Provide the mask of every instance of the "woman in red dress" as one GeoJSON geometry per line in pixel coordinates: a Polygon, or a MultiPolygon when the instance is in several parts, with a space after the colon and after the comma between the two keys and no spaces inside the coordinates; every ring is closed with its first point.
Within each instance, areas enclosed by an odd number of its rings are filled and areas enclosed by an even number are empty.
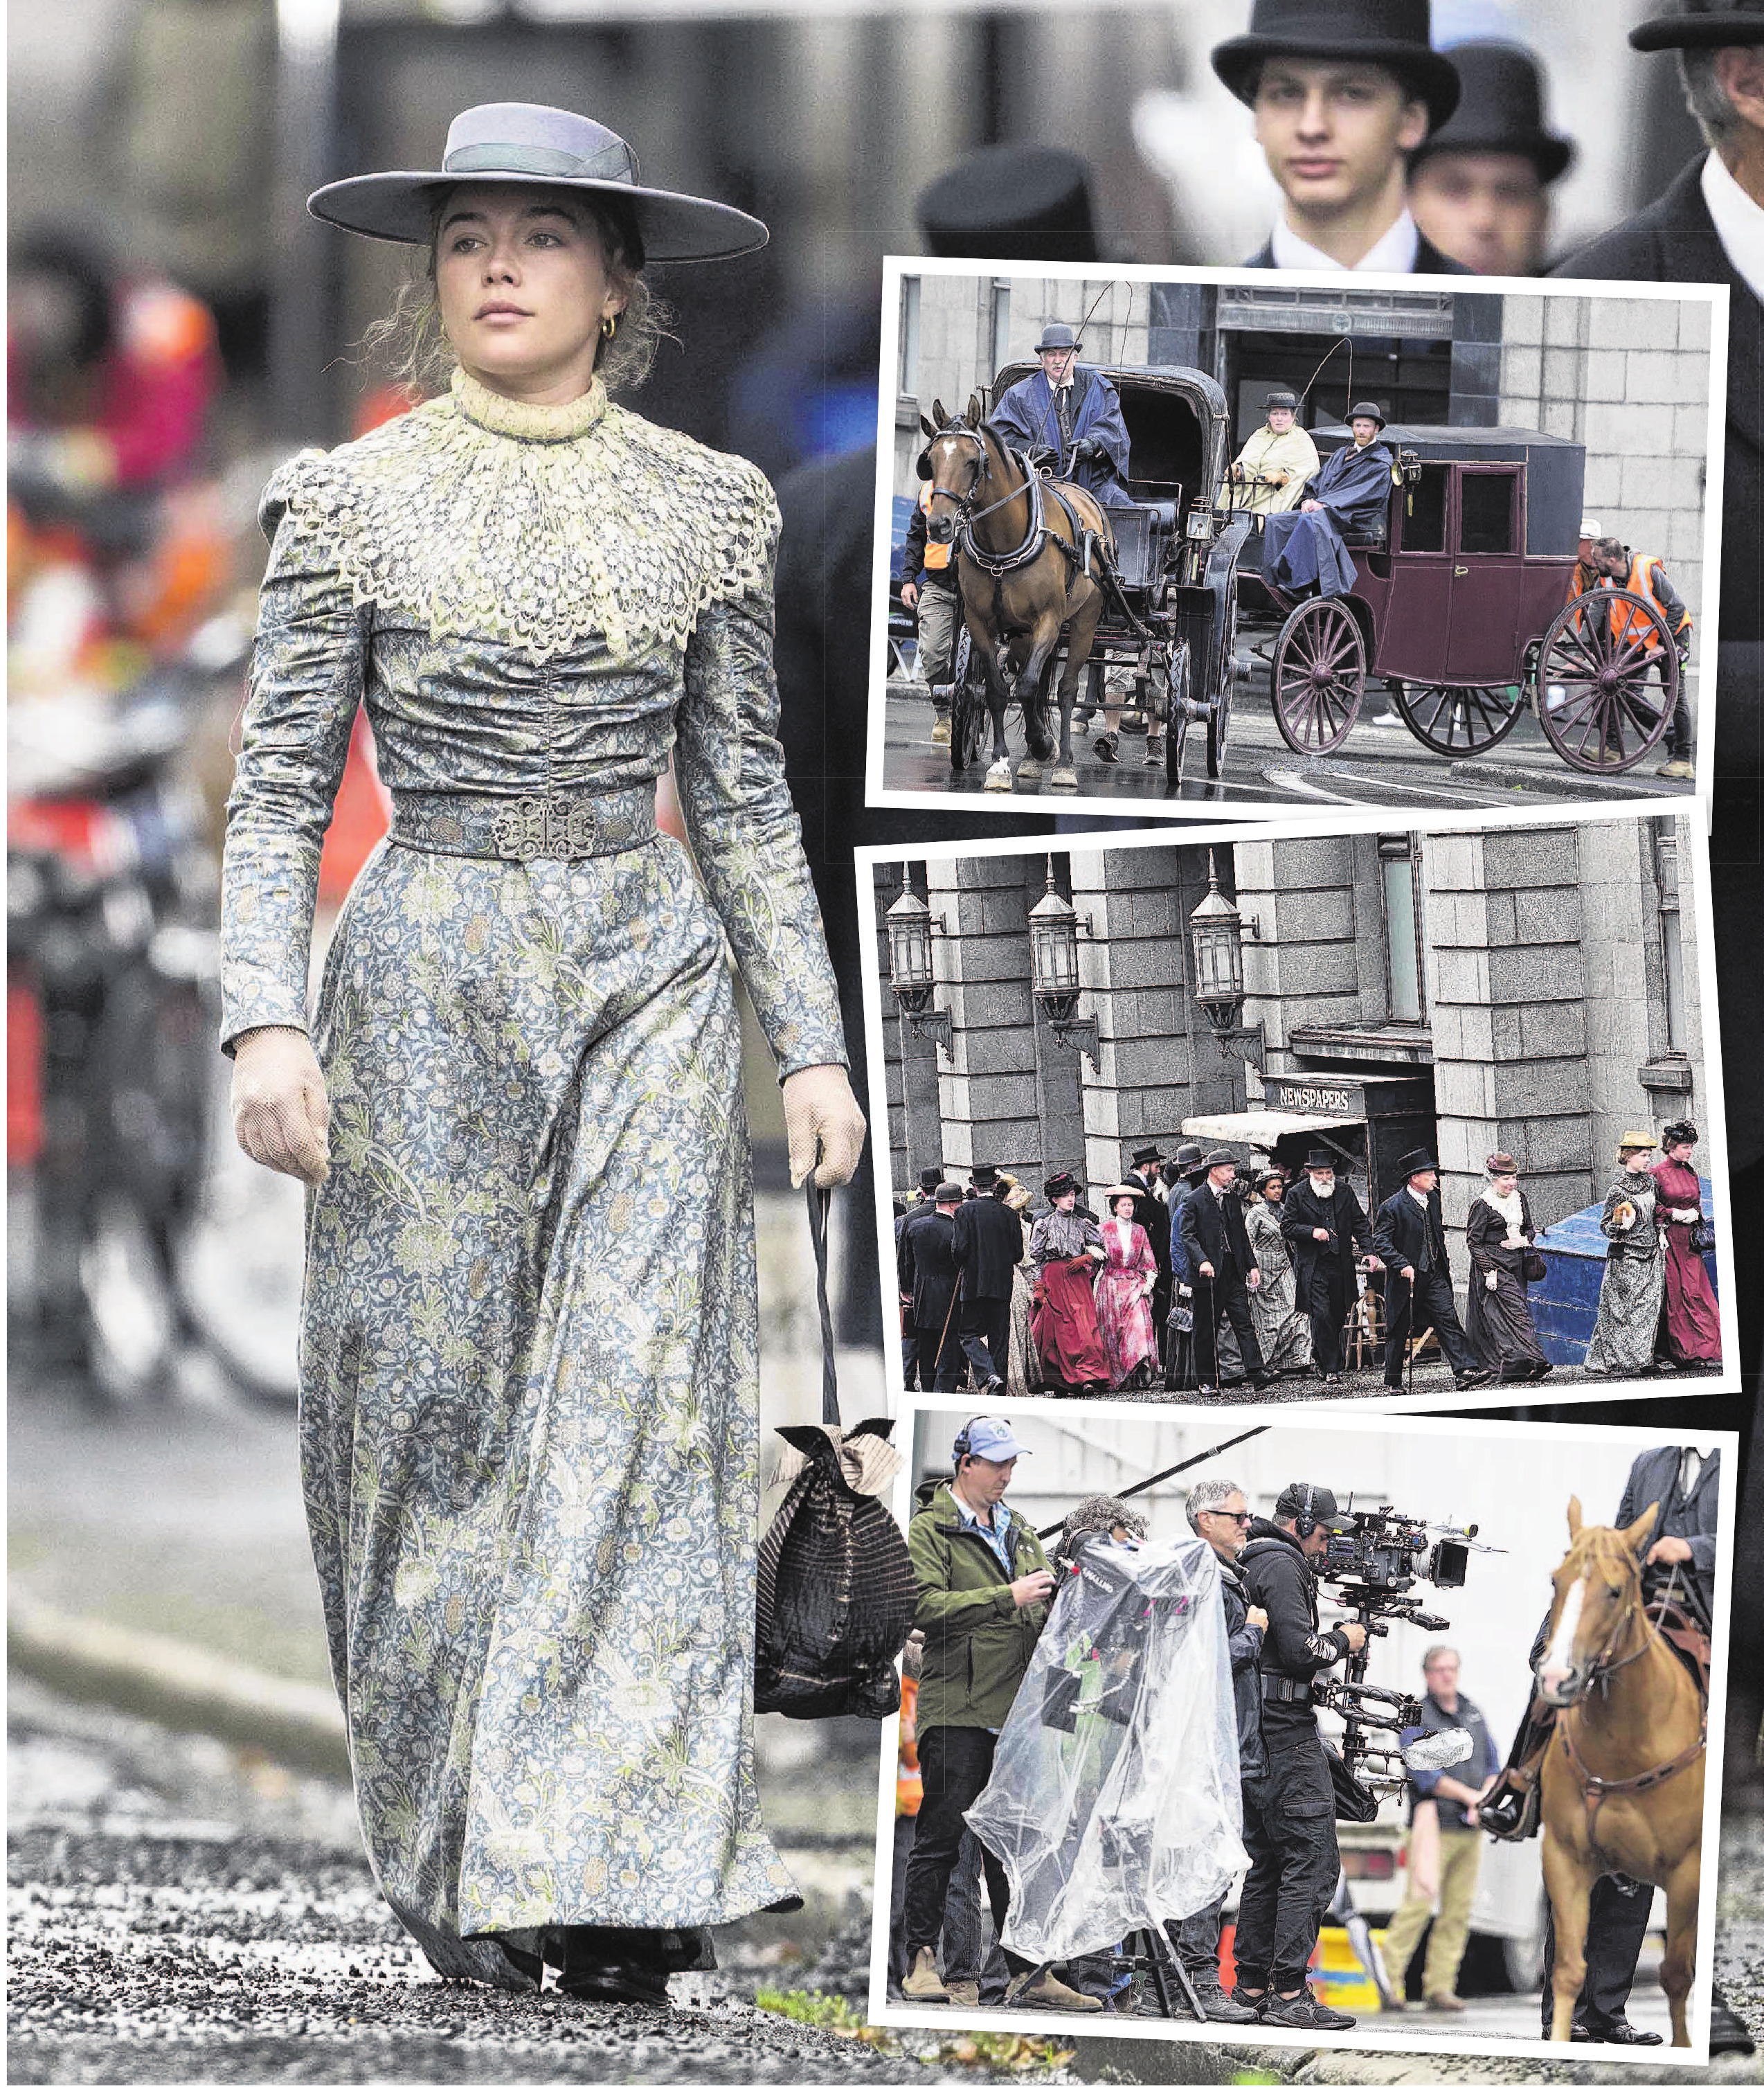
{"type": "Polygon", "coordinates": [[[1111,1214],[1101,1227],[1107,1259],[1097,1276],[1094,1295],[1099,1329],[1110,1364],[1110,1386],[1118,1390],[1148,1359],[1155,1365],[1157,1344],[1149,1296],[1159,1272],[1147,1231],[1133,1218],[1136,1197],[1131,1189],[1110,1189],[1105,1200],[1111,1214]]]}
{"type": "Polygon", "coordinates": [[[1029,1249],[1037,1274],[1030,1328],[1049,1387],[1058,1390],[1105,1389],[1110,1382],[1110,1363],[1098,1328],[1093,1286],[1099,1265],[1106,1258],[1101,1234],[1093,1218],[1076,1210],[1079,1181],[1068,1172],[1051,1176],[1043,1185],[1050,1207],[1033,1223],[1029,1249]]]}
{"type": "Polygon", "coordinates": [[[1700,1181],[1692,1156],[1699,1134],[1694,1123],[1681,1121],[1667,1125],[1661,1137],[1666,1155],[1651,1170],[1656,1189],[1655,1222],[1662,1227],[1666,1249],[1665,1287],[1660,1344],[1667,1359],[1680,1368],[1719,1367],[1721,1357],[1719,1309],[1702,1256],[1691,1244],[1691,1227],[1701,1216],[1700,1181]]]}

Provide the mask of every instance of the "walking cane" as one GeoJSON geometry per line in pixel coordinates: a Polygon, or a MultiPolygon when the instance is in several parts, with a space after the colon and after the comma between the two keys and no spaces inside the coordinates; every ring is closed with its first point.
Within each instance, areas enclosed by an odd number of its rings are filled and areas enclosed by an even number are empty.
{"type": "Polygon", "coordinates": [[[940,1368],[942,1353],[957,1304],[961,1297],[965,1272],[958,1270],[958,1277],[933,1360],[933,1382],[940,1368]]]}

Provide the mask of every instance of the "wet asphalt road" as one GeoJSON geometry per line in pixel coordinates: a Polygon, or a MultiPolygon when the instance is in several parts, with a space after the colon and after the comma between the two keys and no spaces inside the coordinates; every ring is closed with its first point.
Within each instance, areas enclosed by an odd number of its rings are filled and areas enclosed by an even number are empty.
{"type": "MultiPolygon", "coordinates": [[[[929,743],[934,711],[922,684],[897,681],[888,684],[883,787],[964,800],[964,809],[1006,808],[1031,795],[1084,809],[1100,809],[1217,811],[1227,817],[1264,804],[1294,817],[1344,806],[1459,809],[1508,806],[1539,801],[1600,804],[1646,796],[1668,803],[1692,796],[1694,783],[1660,779],[1653,772],[1666,757],[1656,751],[1618,779],[1583,778],[1562,761],[1528,715],[1500,745],[1483,756],[1454,762],[1425,749],[1400,721],[1386,726],[1371,721],[1387,708],[1381,691],[1370,690],[1359,720],[1338,750],[1322,759],[1302,759],[1288,747],[1273,721],[1264,669],[1233,694],[1223,775],[1210,783],[1205,772],[1204,726],[1191,731],[1180,786],[1169,784],[1162,764],[1145,765],[1145,736],[1123,731],[1119,764],[1107,766],[1095,758],[1096,734],[1073,736],[1078,790],[1055,792],[1046,779],[992,793],[982,787],[991,745],[990,723],[982,762],[959,775],[950,770],[947,748],[929,743]]],[[[1025,752],[1020,714],[1008,713],[1008,739],[1014,767],[1025,752]]]]}

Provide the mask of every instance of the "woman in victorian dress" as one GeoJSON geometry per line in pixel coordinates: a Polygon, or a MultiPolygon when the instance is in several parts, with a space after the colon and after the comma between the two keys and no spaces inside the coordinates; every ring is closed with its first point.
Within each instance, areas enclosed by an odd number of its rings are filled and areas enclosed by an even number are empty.
{"type": "Polygon", "coordinates": [[[1118,1390],[1148,1360],[1155,1366],[1157,1355],[1157,1338],[1150,1300],[1158,1271],[1148,1233],[1134,1218],[1139,1199],[1135,1190],[1125,1185],[1107,1191],[1104,1201],[1110,1214],[1100,1228],[1106,1258],[1097,1274],[1094,1298],[1099,1332],[1108,1360],[1110,1388],[1118,1390]]]}
{"type": "Polygon", "coordinates": [[[355,233],[428,247],[432,298],[458,365],[446,393],[332,454],[303,451],[271,480],[262,513],[272,542],[224,859],[224,1046],[235,1052],[235,1125],[248,1153],[311,1183],[301,1362],[302,1479],[364,1836],[381,1888],[439,1972],[530,1990],[551,1961],[573,1993],[666,2004],[667,1972],[708,1963],[706,1928],[795,1897],[760,1819],[752,1763],[758,1335],[750,1171],[731,948],[782,1074],[794,1174],[848,1179],[863,1131],[846,1079],[836,988],[782,773],[770,653],[775,504],[760,473],[611,403],[622,325],[642,331],[644,259],[709,258],[761,244],[765,228],[735,211],[641,186],[623,139],[567,112],[501,103],[457,118],[439,173],[362,176],[318,191],[313,211],[355,233]],[[390,834],[363,870],[338,921],[308,1042],[307,957],[320,847],[358,704],[365,702],[394,806],[390,834]],[[700,871],[654,825],[654,791],[671,752],[700,871]]]}
{"type": "Polygon", "coordinates": [[[1260,1287],[1249,1293],[1251,1313],[1267,1369],[1283,1373],[1308,1373],[1313,1367],[1310,1324],[1308,1314],[1298,1310],[1296,1280],[1291,1254],[1280,1224],[1280,1207],[1285,1189],[1285,1176],[1270,1170],[1256,1177],[1245,1213],[1246,1231],[1261,1275],[1260,1287]]]}
{"type": "Polygon", "coordinates": [[[1652,1373],[1655,1367],[1655,1340],[1665,1292],[1664,1250],[1655,1213],[1658,1193],[1647,1163],[1657,1142],[1647,1133],[1630,1133],[1619,1142],[1617,1172],[1601,1211],[1600,1228],[1608,1242],[1596,1324],[1586,1357],[1585,1368],[1592,1374],[1635,1375],[1652,1373]]]}
{"type": "Polygon", "coordinates": [[[1540,1346],[1527,1300],[1526,1258],[1534,1249],[1536,1231],[1527,1198],[1518,1186],[1518,1163],[1506,1153],[1495,1153],[1487,1159],[1488,1185],[1471,1206],[1466,1227],[1466,1241],[1470,1265],[1465,1329],[1480,1360],[1502,1382],[1541,1379],[1553,1369],[1540,1346]]]}
{"type": "Polygon", "coordinates": [[[1077,1209],[1080,1184],[1073,1175],[1062,1172],[1046,1180],[1042,1190],[1050,1206],[1033,1221],[1029,1250],[1037,1273],[1029,1323],[1044,1388],[1055,1393],[1107,1388],[1110,1376],[1110,1361],[1099,1328],[1094,1288],[1098,1270],[1107,1257],[1101,1231],[1092,1218],[1077,1209]]]}
{"type": "Polygon", "coordinates": [[[1691,1228],[1702,1215],[1700,1183],[1693,1155],[1698,1135],[1695,1125],[1682,1120],[1667,1125],[1660,1138],[1665,1156],[1651,1168],[1656,1193],[1655,1214],[1665,1244],[1664,1316],[1660,1345],[1667,1359],[1681,1368],[1719,1365],[1721,1357],[1719,1310],[1702,1254],[1692,1245],[1691,1228]]]}

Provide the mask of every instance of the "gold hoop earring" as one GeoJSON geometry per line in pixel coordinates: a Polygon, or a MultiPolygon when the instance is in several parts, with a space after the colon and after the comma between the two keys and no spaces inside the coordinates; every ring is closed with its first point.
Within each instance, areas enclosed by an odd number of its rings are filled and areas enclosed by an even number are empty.
{"type": "Polygon", "coordinates": [[[616,315],[603,316],[601,328],[602,336],[609,342],[614,338],[616,325],[616,315]]]}

